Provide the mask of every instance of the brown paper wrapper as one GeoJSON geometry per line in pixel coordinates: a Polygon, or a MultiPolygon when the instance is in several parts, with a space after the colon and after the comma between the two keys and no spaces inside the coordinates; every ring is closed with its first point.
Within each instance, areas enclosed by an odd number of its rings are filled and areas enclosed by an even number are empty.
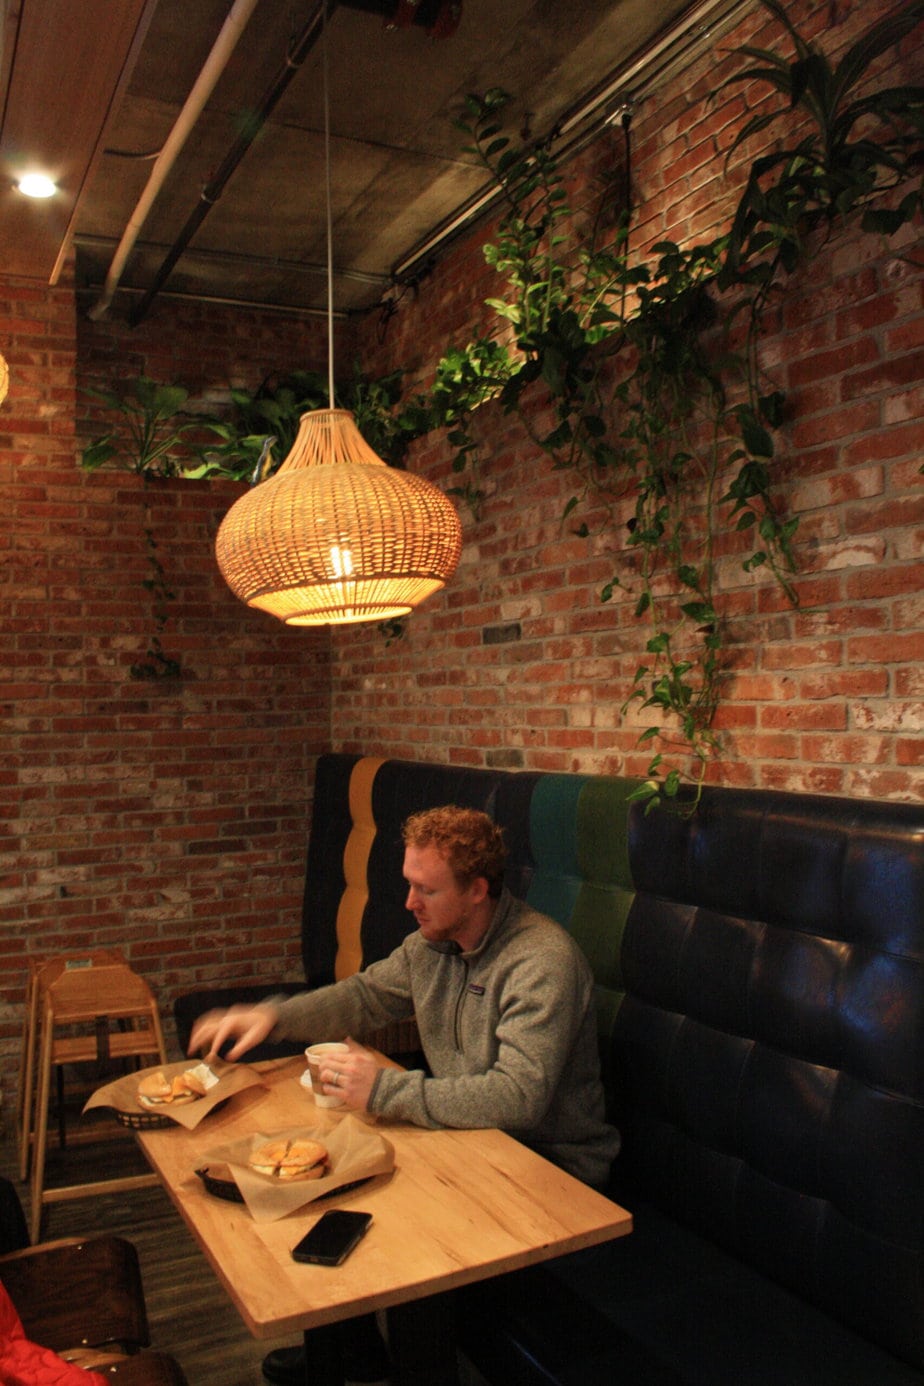
{"type": "Polygon", "coordinates": [[[164,1104],[152,1108],[144,1105],[137,1098],[138,1083],[145,1073],[153,1069],[161,1070],[168,1079],[197,1066],[188,1060],[165,1065],[158,1064],[122,1077],[95,1091],[84,1105],[83,1112],[100,1107],[110,1108],[129,1125],[144,1125],[144,1118],[167,1119],[192,1131],[217,1106],[236,1094],[255,1085],[263,1086],[261,1074],[246,1065],[232,1064],[217,1059],[210,1062],[209,1067],[219,1080],[205,1095],[193,1102],[178,1105],[164,1104]]]}
{"type": "Polygon", "coordinates": [[[378,1175],[391,1173],[395,1165],[394,1149],[390,1142],[352,1116],[345,1116],[333,1127],[301,1127],[281,1132],[255,1133],[245,1139],[208,1152],[206,1158],[208,1165],[226,1163],[254,1220],[258,1222],[274,1221],[349,1184],[378,1175]],[[305,1137],[321,1141],[328,1149],[330,1160],[330,1173],[321,1179],[285,1182],[251,1169],[247,1162],[251,1153],[269,1140],[298,1139],[305,1137]]]}

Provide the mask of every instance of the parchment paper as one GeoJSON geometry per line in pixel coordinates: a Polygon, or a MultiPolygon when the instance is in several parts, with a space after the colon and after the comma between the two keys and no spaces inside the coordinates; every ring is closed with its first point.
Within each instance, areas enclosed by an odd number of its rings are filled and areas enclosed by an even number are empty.
{"type": "Polygon", "coordinates": [[[194,1129],[215,1106],[242,1091],[255,1085],[264,1086],[260,1073],[246,1065],[228,1063],[217,1059],[208,1064],[218,1080],[205,1096],[187,1104],[162,1104],[150,1109],[136,1099],[139,1080],[149,1071],[160,1070],[170,1079],[197,1066],[197,1062],[188,1060],[165,1065],[157,1064],[122,1077],[94,1092],[84,1105],[83,1112],[99,1107],[107,1107],[127,1115],[147,1114],[166,1117],[189,1130],[194,1129]]]}
{"type": "Polygon", "coordinates": [[[344,1116],[334,1127],[302,1127],[280,1132],[254,1133],[247,1138],[208,1152],[206,1158],[207,1164],[224,1163],[228,1165],[248,1209],[256,1222],[274,1221],[319,1198],[324,1197],[346,1184],[377,1175],[390,1173],[395,1167],[394,1149],[389,1141],[352,1116],[344,1116]],[[321,1179],[291,1182],[261,1174],[249,1167],[247,1162],[251,1152],[269,1140],[300,1139],[305,1137],[321,1141],[327,1147],[330,1158],[330,1173],[321,1179]]]}

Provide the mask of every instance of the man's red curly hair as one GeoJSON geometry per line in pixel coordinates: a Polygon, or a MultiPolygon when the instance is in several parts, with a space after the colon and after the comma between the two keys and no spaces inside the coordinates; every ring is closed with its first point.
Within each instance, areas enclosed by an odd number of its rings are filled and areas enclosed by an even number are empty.
{"type": "Polygon", "coordinates": [[[412,814],[403,825],[403,844],[417,849],[433,847],[446,859],[459,886],[463,889],[479,876],[487,879],[491,897],[500,895],[507,854],[502,831],[485,812],[452,805],[447,805],[412,814]]]}

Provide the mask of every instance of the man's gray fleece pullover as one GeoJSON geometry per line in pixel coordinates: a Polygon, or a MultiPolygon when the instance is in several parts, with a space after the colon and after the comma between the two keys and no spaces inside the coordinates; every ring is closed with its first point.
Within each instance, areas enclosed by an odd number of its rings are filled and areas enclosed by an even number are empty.
{"type": "Polygon", "coordinates": [[[619,1148],[619,1133],[605,1122],[591,970],[582,952],[562,927],[503,891],[482,944],[470,952],[452,951],[452,945],[431,945],[415,930],[390,956],[335,984],[276,1002],[279,1017],[271,1038],[317,1042],[350,1036],[359,1040],[387,1022],[415,1016],[430,1071],[380,1069],[368,1103],[371,1112],[429,1127],[500,1127],[587,1183],[602,1186],[619,1148]]]}

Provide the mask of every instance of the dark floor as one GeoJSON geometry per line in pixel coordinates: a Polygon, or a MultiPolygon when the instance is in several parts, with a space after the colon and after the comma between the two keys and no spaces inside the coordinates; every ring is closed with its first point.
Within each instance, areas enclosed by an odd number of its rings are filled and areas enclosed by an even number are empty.
{"type": "MultiPolygon", "coordinates": [[[[179,1361],[191,1386],[266,1386],[260,1367],[263,1356],[275,1346],[292,1344],[296,1339],[256,1340],[250,1335],[168,1197],[155,1186],[116,1195],[100,1195],[47,1205],[43,1216],[42,1239],[106,1232],[123,1236],[135,1243],[141,1262],[153,1347],[171,1354],[179,1361]]],[[[69,1146],[65,1151],[50,1149],[46,1169],[47,1188],[88,1179],[147,1173],[149,1169],[131,1134],[103,1116],[99,1140],[69,1146]]],[[[18,1181],[18,1154],[14,1115],[6,1108],[0,1140],[0,1172],[15,1182],[28,1218],[29,1188],[18,1181]]],[[[460,1364],[461,1386],[485,1386],[469,1364],[460,1364]]],[[[78,1130],[85,1125],[79,1119],[70,1126],[78,1130]]]]}

